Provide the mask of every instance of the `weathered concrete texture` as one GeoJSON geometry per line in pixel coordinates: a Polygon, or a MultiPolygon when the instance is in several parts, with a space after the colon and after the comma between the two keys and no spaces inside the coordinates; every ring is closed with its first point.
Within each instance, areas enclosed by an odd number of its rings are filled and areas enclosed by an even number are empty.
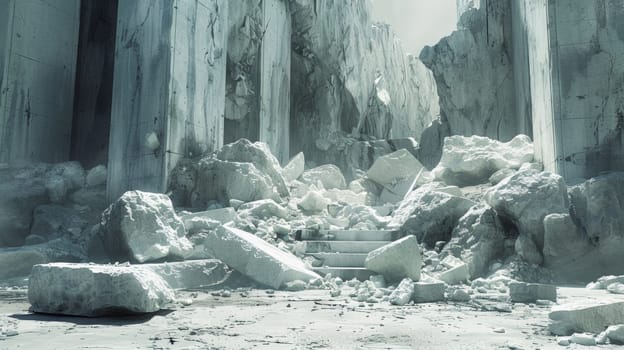
{"type": "Polygon", "coordinates": [[[138,189],[158,192],[165,189],[167,174],[181,157],[191,157],[217,149],[222,145],[225,79],[225,25],[227,18],[228,1],[223,0],[197,1],[185,0],[168,1],[120,0],[119,5],[111,125],[108,192],[111,199],[116,197],[128,189],[138,189]]]}
{"type": "Polygon", "coordinates": [[[426,66],[432,70],[436,80],[440,103],[441,114],[449,122],[451,134],[468,136],[479,135],[505,141],[520,133],[531,134],[519,120],[525,120],[527,116],[517,116],[515,108],[515,87],[512,63],[510,0],[490,0],[478,8],[473,8],[463,13],[459,21],[458,30],[443,39],[434,47],[425,47],[419,56],[426,66]]]}
{"type": "Polygon", "coordinates": [[[1,5],[0,26],[0,162],[10,162],[21,160],[56,162],[67,160],[69,156],[77,50],[80,7],[80,0],[57,1],[47,0],[2,0],[1,5]]]}
{"type": "Polygon", "coordinates": [[[419,60],[405,55],[398,40],[386,25],[372,25],[369,3],[364,1],[351,2],[299,0],[290,3],[293,18],[292,97],[292,115],[291,150],[303,151],[309,159],[317,159],[320,153],[333,145],[340,134],[349,133],[377,138],[418,137],[427,124],[439,114],[432,75],[419,60]]]}

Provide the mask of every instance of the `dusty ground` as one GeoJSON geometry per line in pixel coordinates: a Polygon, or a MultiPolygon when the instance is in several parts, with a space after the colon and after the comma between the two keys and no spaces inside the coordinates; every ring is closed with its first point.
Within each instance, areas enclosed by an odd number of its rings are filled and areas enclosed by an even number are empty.
{"type": "MultiPolygon", "coordinates": [[[[25,289],[0,291],[0,320],[14,324],[18,334],[0,339],[0,349],[557,349],[556,338],[546,332],[548,306],[515,304],[511,306],[511,312],[485,311],[489,309],[504,309],[504,305],[494,301],[484,302],[481,306],[467,303],[448,303],[426,304],[398,307],[387,304],[362,304],[352,301],[346,296],[330,298],[327,291],[277,292],[270,294],[263,290],[252,290],[247,293],[233,292],[231,297],[214,296],[207,292],[183,292],[181,296],[194,299],[191,305],[149,316],[94,319],[33,314],[28,311],[25,289]]],[[[560,288],[559,293],[561,302],[573,297],[598,298],[605,291],[591,291],[580,288],[560,288]]]]}

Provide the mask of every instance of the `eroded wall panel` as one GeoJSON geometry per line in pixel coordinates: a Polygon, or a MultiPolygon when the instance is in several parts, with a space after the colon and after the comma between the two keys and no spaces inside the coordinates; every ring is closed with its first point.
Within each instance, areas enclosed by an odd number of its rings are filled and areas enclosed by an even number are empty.
{"type": "Polygon", "coordinates": [[[0,44],[4,48],[0,53],[2,66],[0,94],[0,162],[29,161],[60,162],[69,158],[71,131],[79,20],[80,0],[57,1],[51,0],[5,0],[0,3],[0,18],[6,19],[0,23],[3,28],[0,32],[3,38],[0,44]]]}

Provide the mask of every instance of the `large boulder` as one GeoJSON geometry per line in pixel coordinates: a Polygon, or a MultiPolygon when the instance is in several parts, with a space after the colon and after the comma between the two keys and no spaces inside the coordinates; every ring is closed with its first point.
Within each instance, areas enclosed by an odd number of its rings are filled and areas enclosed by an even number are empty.
{"type": "Polygon", "coordinates": [[[524,163],[532,162],[534,157],[533,145],[529,137],[524,135],[519,135],[506,143],[480,136],[473,136],[467,137],[458,135],[445,138],[441,160],[433,172],[436,178],[448,184],[462,186],[469,186],[488,182],[490,176],[501,169],[518,169],[524,163]]]}
{"type": "Polygon", "coordinates": [[[194,260],[153,264],[132,265],[134,269],[141,270],[146,270],[154,273],[160,277],[173,289],[192,289],[205,288],[221,284],[229,278],[232,271],[223,262],[213,259],[203,259],[199,260],[194,260]]]}
{"type": "Polygon", "coordinates": [[[414,179],[423,168],[422,164],[406,149],[402,149],[378,158],[373,165],[367,172],[368,179],[373,181],[382,186],[387,186],[408,178],[414,179]]]}
{"type": "Polygon", "coordinates": [[[138,191],[127,191],[103,213],[99,235],[110,257],[114,259],[129,259],[140,263],[167,258],[174,259],[182,259],[192,251],[192,245],[185,236],[186,232],[183,222],[176,214],[170,199],[164,194],[151,193],[138,191]]]}
{"type": "Polygon", "coordinates": [[[297,257],[274,246],[252,234],[232,227],[223,226],[218,229],[204,234],[203,246],[208,254],[222,261],[232,268],[261,284],[277,289],[283,286],[288,282],[299,280],[308,281],[320,277],[312,271],[297,257]]]}
{"type": "Polygon", "coordinates": [[[272,154],[268,145],[262,142],[252,142],[244,138],[234,142],[223,146],[216,154],[216,158],[223,161],[242,163],[252,163],[260,172],[269,176],[273,184],[277,189],[278,193],[283,197],[288,196],[288,189],[282,173],[282,169],[276,157],[272,154]]]}
{"type": "Polygon", "coordinates": [[[381,247],[370,252],[365,261],[365,266],[367,269],[380,274],[388,281],[399,281],[405,278],[409,278],[414,281],[418,281],[420,278],[422,259],[421,253],[417,238],[410,235],[381,247]]]}
{"type": "Polygon", "coordinates": [[[119,314],[152,313],[162,309],[175,300],[175,293],[168,284],[155,273],[146,269],[137,269],[131,266],[119,265],[108,265],[53,263],[55,264],[37,265],[33,268],[29,279],[28,298],[34,312],[89,317],[119,314]]]}
{"type": "Polygon", "coordinates": [[[597,334],[605,330],[608,326],[620,324],[624,324],[624,300],[621,298],[610,297],[605,295],[598,300],[578,300],[568,303],[554,306],[549,314],[551,321],[549,325],[549,330],[554,334],[563,336],[570,335],[575,332],[588,332],[597,334]]]}
{"type": "Polygon", "coordinates": [[[191,205],[194,207],[205,209],[210,201],[216,200],[227,205],[231,199],[235,199],[245,202],[250,202],[263,199],[270,199],[279,200],[280,197],[270,176],[262,172],[252,163],[247,163],[224,161],[213,158],[205,158],[199,162],[196,186],[193,192],[191,205]]]}
{"type": "Polygon", "coordinates": [[[496,211],[498,215],[508,220],[515,225],[521,235],[525,235],[531,239],[540,253],[544,246],[544,219],[547,215],[555,213],[569,213],[569,203],[566,184],[561,176],[548,172],[540,172],[530,169],[524,171],[520,171],[512,176],[505,179],[485,193],[484,199],[496,211]]]}
{"type": "Polygon", "coordinates": [[[487,205],[481,204],[473,207],[463,216],[459,220],[457,226],[452,230],[451,239],[442,252],[442,257],[448,254],[454,255],[462,260],[467,264],[471,279],[482,276],[487,273],[490,262],[494,259],[502,255],[504,247],[505,233],[503,226],[495,211],[487,205]]]}
{"type": "Polygon", "coordinates": [[[449,241],[452,232],[458,221],[475,203],[469,199],[430,189],[430,187],[423,187],[409,193],[394,212],[388,228],[400,230],[401,235],[415,235],[420,243],[424,243],[431,248],[439,241],[449,241]]]}

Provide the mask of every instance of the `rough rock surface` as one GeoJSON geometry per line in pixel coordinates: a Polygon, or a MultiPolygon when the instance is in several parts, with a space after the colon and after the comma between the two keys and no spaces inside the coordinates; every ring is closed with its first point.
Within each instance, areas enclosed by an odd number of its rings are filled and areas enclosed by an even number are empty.
{"type": "Polygon", "coordinates": [[[551,332],[557,335],[569,335],[575,332],[589,332],[597,334],[605,330],[606,327],[624,323],[624,302],[620,300],[614,300],[605,296],[599,301],[587,302],[581,301],[554,306],[549,314],[551,321],[549,328],[551,332]]]}
{"type": "Polygon", "coordinates": [[[307,170],[302,174],[301,178],[303,182],[314,185],[318,184],[319,181],[325,189],[344,189],[347,187],[345,178],[340,169],[336,166],[331,164],[327,164],[311,169],[307,170]]]}
{"type": "Polygon", "coordinates": [[[223,161],[243,163],[252,163],[260,172],[269,176],[273,184],[277,189],[279,194],[284,197],[288,195],[288,189],[282,173],[282,169],[276,157],[271,152],[268,145],[262,142],[252,142],[246,139],[240,139],[235,142],[225,145],[216,153],[216,158],[223,161]]]}
{"type": "Polygon", "coordinates": [[[281,250],[258,237],[244,231],[230,227],[224,226],[217,230],[207,233],[204,240],[204,247],[210,255],[226,263],[227,265],[257,282],[276,289],[291,281],[300,280],[309,281],[316,278],[321,278],[317,274],[308,269],[300,259],[290,253],[281,250]]]}
{"type": "Polygon", "coordinates": [[[504,143],[486,137],[476,136],[465,137],[461,136],[453,136],[445,138],[441,160],[438,165],[433,171],[434,176],[439,180],[451,185],[456,185],[460,187],[486,183],[492,174],[503,169],[519,169],[522,164],[532,162],[534,157],[533,145],[529,137],[524,135],[518,135],[508,142],[504,143]]]}
{"type": "Polygon", "coordinates": [[[547,172],[540,172],[533,170],[525,170],[507,178],[486,192],[485,201],[502,217],[512,222],[517,228],[520,235],[525,235],[531,239],[540,254],[544,244],[544,219],[547,215],[555,213],[569,213],[569,203],[566,184],[561,176],[547,172]]]}
{"type": "Polygon", "coordinates": [[[443,301],[445,297],[446,286],[444,282],[430,279],[426,280],[413,283],[414,289],[413,298],[412,298],[415,303],[427,303],[443,301]]]}
{"type": "Polygon", "coordinates": [[[369,253],[365,261],[365,267],[369,270],[383,275],[387,281],[398,281],[405,278],[409,278],[414,281],[420,280],[420,275],[422,260],[420,249],[417,238],[411,235],[374,250],[369,253]]]}
{"type": "Polygon", "coordinates": [[[389,297],[389,302],[393,305],[401,306],[406,304],[411,301],[414,291],[414,282],[408,278],[404,278],[400,283],[392,292],[389,297]]]}
{"type": "Polygon", "coordinates": [[[505,233],[503,226],[495,211],[487,205],[480,204],[473,207],[463,216],[459,220],[457,226],[452,230],[451,239],[445,247],[442,253],[443,255],[450,254],[460,258],[467,264],[471,279],[484,275],[488,270],[490,262],[501,255],[504,247],[505,233]]]}
{"type": "Polygon", "coordinates": [[[305,158],[304,153],[300,152],[292,158],[289,162],[283,169],[282,173],[284,178],[287,182],[291,182],[299,178],[303,173],[305,169],[305,158]]]}
{"type": "Polygon", "coordinates": [[[100,316],[123,313],[149,313],[159,311],[175,300],[175,294],[168,284],[156,274],[145,269],[135,269],[130,266],[54,263],[56,264],[37,265],[33,268],[29,281],[28,298],[34,312],[80,316],[100,316]]]}
{"type": "Polygon", "coordinates": [[[160,277],[173,289],[192,289],[205,288],[221,284],[230,277],[231,271],[224,263],[218,260],[210,259],[195,260],[152,264],[131,265],[135,270],[146,270],[152,272],[160,277]]]}
{"type": "Polygon", "coordinates": [[[378,158],[373,165],[367,172],[368,179],[369,179],[383,186],[388,186],[401,180],[415,177],[423,167],[421,163],[408,151],[403,149],[378,158]]]}
{"type": "Polygon", "coordinates": [[[426,125],[439,114],[432,75],[418,59],[405,54],[398,40],[387,25],[372,25],[370,3],[363,1],[354,2],[297,0],[290,3],[293,23],[292,92],[292,125],[295,132],[290,138],[297,141],[290,146],[303,151],[309,159],[317,161],[321,153],[331,147],[336,134],[346,134],[363,135],[379,139],[386,138],[418,137],[426,125]]]}
{"type": "Polygon", "coordinates": [[[421,188],[412,191],[393,213],[392,219],[388,227],[394,229],[399,229],[402,235],[415,235],[418,239],[418,241],[432,247],[439,241],[447,241],[451,238],[451,234],[458,221],[475,203],[470,200],[464,198],[451,195],[426,188],[421,188]]]}
{"type": "Polygon", "coordinates": [[[129,191],[124,194],[103,213],[101,227],[99,234],[110,257],[120,259],[130,259],[141,263],[166,258],[178,259],[183,258],[192,251],[192,245],[185,237],[186,231],[182,221],[175,212],[170,199],[166,195],[136,191],[129,191]]]}
{"type": "Polygon", "coordinates": [[[549,300],[555,302],[557,301],[557,293],[556,286],[552,285],[529,283],[513,282],[508,285],[510,296],[512,302],[529,303],[534,303],[538,300],[549,300]]]}

